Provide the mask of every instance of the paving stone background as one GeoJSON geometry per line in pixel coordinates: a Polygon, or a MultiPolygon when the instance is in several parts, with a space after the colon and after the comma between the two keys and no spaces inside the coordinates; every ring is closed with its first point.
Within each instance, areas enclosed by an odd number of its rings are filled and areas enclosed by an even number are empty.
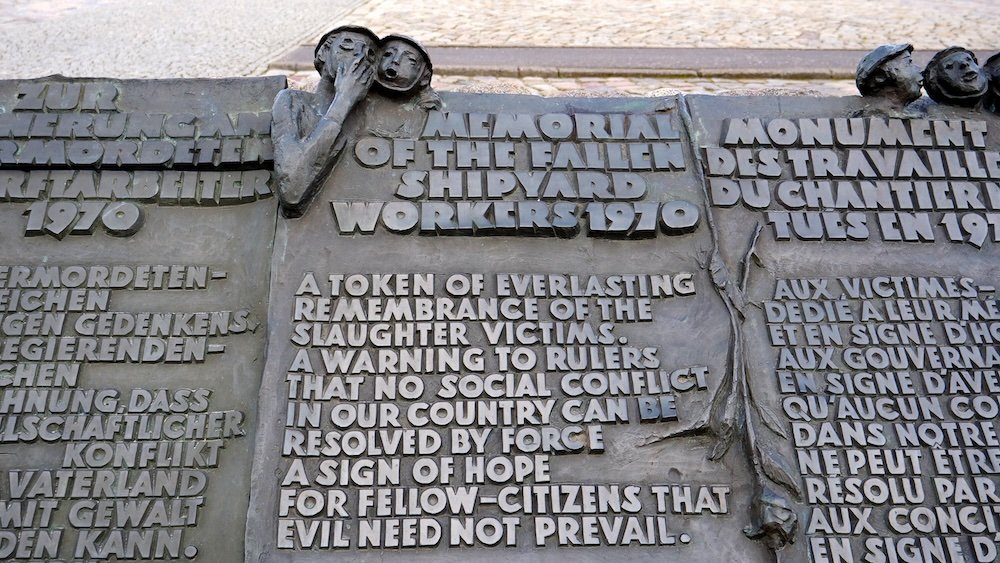
{"type": "Polygon", "coordinates": [[[270,61],[291,46],[309,40],[330,27],[347,10],[363,2],[359,0],[281,0],[42,0],[0,0],[0,78],[28,78],[57,74],[85,77],[106,76],[122,78],[211,77],[248,76],[262,73],[270,61]]]}
{"type": "Polygon", "coordinates": [[[982,49],[1000,44],[1000,3],[993,0],[792,0],[770,1],[748,0],[618,0],[613,2],[569,0],[485,0],[465,2],[450,0],[419,0],[405,3],[397,0],[368,0],[344,16],[343,21],[366,25],[380,33],[395,31],[409,34],[432,46],[503,46],[710,47],[798,49],[870,49],[882,43],[912,42],[918,49],[939,49],[953,44],[982,49]]]}
{"type": "MultiPolygon", "coordinates": [[[[367,25],[378,33],[403,32],[433,46],[635,47],[821,49],[868,49],[886,42],[910,41],[919,49],[938,49],[953,43],[988,52],[1000,49],[1000,3],[993,0],[775,0],[622,0],[614,2],[587,0],[414,0],[406,3],[395,0],[169,0],[0,0],[0,78],[21,78],[60,74],[72,76],[113,76],[122,78],[247,76],[273,72],[288,74],[295,85],[306,87],[315,76],[267,66],[294,46],[311,43],[325,31],[343,22],[367,25]]],[[[441,90],[530,93],[544,95],[647,95],[651,93],[745,93],[791,92],[828,95],[851,95],[856,93],[850,80],[809,80],[617,77],[509,77],[444,75],[435,76],[435,87],[441,90]]]]}

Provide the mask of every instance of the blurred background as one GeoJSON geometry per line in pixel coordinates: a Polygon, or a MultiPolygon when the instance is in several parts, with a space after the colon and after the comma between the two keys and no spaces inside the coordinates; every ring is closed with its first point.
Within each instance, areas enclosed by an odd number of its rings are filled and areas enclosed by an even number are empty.
{"type": "Polygon", "coordinates": [[[381,35],[392,32],[410,35],[427,45],[435,70],[434,87],[443,90],[528,93],[544,95],[661,95],[675,92],[760,94],[783,93],[856,95],[853,78],[856,63],[866,51],[884,43],[913,43],[918,64],[929,59],[934,51],[953,44],[976,50],[981,60],[1000,49],[1000,3],[995,0],[619,0],[478,0],[166,0],[0,0],[0,78],[29,78],[54,74],[132,78],[247,76],[279,73],[288,75],[293,87],[309,87],[316,78],[312,65],[312,45],[324,31],[344,23],[364,25],[381,35]]]}

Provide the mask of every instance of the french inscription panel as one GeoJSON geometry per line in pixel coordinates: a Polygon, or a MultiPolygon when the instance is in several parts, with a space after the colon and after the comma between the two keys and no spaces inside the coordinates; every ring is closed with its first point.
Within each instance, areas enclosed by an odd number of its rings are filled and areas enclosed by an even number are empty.
{"type": "Polygon", "coordinates": [[[1000,193],[1000,120],[988,112],[928,105],[924,114],[895,118],[871,109],[860,99],[690,97],[689,102],[706,177],[709,206],[720,227],[719,236],[731,264],[749,256],[746,300],[753,305],[742,326],[747,355],[747,371],[786,433],[775,442],[795,472],[794,483],[768,482],[798,515],[797,542],[780,553],[782,559],[821,562],[991,562],[997,559],[997,421],[998,309],[996,298],[1000,193]]]}
{"type": "Polygon", "coordinates": [[[270,188],[270,104],[283,79],[133,81],[53,78],[0,82],[0,330],[0,559],[14,561],[235,561],[241,559],[256,422],[256,403],[264,353],[268,268],[276,211],[270,188]]]}
{"type": "Polygon", "coordinates": [[[372,94],[360,107],[340,158],[313,205],[302,218],[279,221],[273,266],[268,362],[261,392],[261,418],[249,522],[247,560],[317,561],[340,557],[354,561],[484,561],[512,557],[534,560],[767,561],[767,549],[743,537],[751,485],[747,464],[734,457],[711,461],[706,413],[727,369],[730,323],[707,270],[713,255],[697,176],[677,99],[560,100],[444,93],[441,110],[422,110],[372,94]]]}

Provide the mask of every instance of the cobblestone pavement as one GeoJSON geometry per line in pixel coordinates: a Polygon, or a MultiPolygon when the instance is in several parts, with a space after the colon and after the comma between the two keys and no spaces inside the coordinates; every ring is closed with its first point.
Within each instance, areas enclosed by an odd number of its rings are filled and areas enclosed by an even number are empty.
{"type": "Polygon", "coordinates": [[[918,49],[939,49],[953,44],[978,49],[1000,48],[1000,2],[993,0],[628,0],[610,1],[552,0],[486,0],[474,1],[438,0],[368,0],[343,17],[340,23],[354,23],[369,26],[378,33],[401,32],[434,46],[481,46],[710,47],[800,49],[870,49],[882,43],[912,42],[918,49]]]}
{"type": "MultiPolygon", "coordinates": [[[[616,2],[592,0],[415,0],[405,3],[393,0],[295,0],[0,0],[0,78],[41,76],[58,73],[73,76],[112,76],[126,78],[260,75],[268,63],[293,46],[314,41],[321,33],[342,22],[366,24],[379,33],[401,31],[434,46],[486,46],[733,47],[866,49],[883,42],[909,40],[919,48],[934,49],[953,43],[988,51],[1000,47],[1000,3],[993,0],[793,0],[623,0],[616,2]]],[[[795,89],[838,94],[854,94],[849,81],[798,81],[620,78],[516,78],[436,76],[438,89],[519,91],[547,95],[586,91],[593,95],[612,92],[640,95],[662,88],[715,93],[737,90],[795,89]]]]}
{"type": "Polygon", "coordinates": [[[268,63],[290,47],[309,40],[334,25],[335,20],[362,0],[286,0],[279,2],[269,0],[0,0],[0,78],[33,77],[59,73],[71,76],[111,76],[124,78],[241,76],[260,73],[268,63]]]}
{"type": "MultiPolygon", "coordinates": [[[[432,86],[441,91],[526,94],[546,96],[631,96],[670,95],[675,93],[698,94],[768,95],[781,94],[832,96],[858,95],[853,80],[775,80],[753,79],[589,77],[572,78],[538,77],[515,78],[483,76],[435,75],[432,86]]],[[[316,72],[299,72],[287,75],[292,88],[311,89],[319,79],[316,72]]]]}

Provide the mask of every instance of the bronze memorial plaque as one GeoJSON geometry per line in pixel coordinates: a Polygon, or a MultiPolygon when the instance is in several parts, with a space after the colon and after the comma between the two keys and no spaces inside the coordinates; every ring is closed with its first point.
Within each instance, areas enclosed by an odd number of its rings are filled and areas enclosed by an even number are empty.
{"type": "Polygon", "coordinates": [[[1000,560],[1000,250],[1000,54],[982,62],[961,46],[944,49],[919,69],[910,44],[877,46],[857,64],[858,96],[543,97],[434,91],[429,53],[413,38],[346,25],[329,31],[314,48],[319,81],[312,90],[286,89],[282,78],[142,81],[49,78],[0,83],[0,458],[0,561],[388,562],[995,563],[1000,560]]]}
{"type": "Polygon", "coordinates": [[[241,559],[257,413],[256,404],[264,353],[268,268],[276,214],[271,179],[270,107],[273,97],[284,85],[283,78],[143,81],[53,78],[0,82],[0,226],[3,241],[0,258],[0,560],[49,561],[189,560],[234,562],[241,559]]]}

